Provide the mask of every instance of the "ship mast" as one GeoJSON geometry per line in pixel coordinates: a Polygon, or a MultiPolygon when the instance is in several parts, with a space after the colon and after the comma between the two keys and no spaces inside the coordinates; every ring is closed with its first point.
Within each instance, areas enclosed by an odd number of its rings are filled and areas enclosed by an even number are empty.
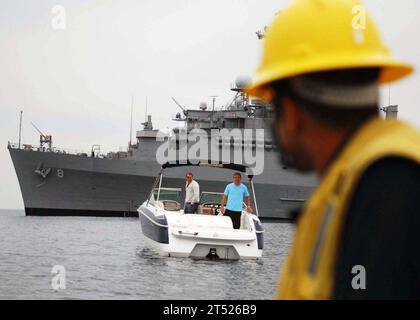
{"type": "Polygon", "coordinates": [[[214,124],[214,115],[215,107],[215,103],[217,96],[214,95],[209,97],[212,99],[212,109],[211,118],[210,127],[213,128],[214,124]]]}
{"type": "Polygon", "coordinates": [[[381,111],[385,112],[386,118],[387,119],[394,119],[398,118],[398,105],[392,105],[391,102],[391,86],[389,86],[388,89],[388,106],[380,108],[381,111]]]}
{"type": "Polygon", "coordinates": [[[133,117],[133,110],[134,100],[134,96],[132,96],[131,99],[131,109],[130,126],[130,133],[129,146],[129,150],[131,150],[132,144],[132,133],[133,117]]]}
{"type": "Polygon", "coordinates": [[[21,109],[20,114],[19,129],[19,140],[18,144],[20,150],[21,147],[21,138],[22,122],[22,118],[23,112],[21,109]]]}

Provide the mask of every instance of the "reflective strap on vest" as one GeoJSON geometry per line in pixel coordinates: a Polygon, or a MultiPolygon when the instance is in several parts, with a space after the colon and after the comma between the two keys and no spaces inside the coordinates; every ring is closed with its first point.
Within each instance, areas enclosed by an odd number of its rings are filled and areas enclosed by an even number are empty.
{"type": "Polygon", "coordinates": [[[329,203],[327,206],[326,212],[323,218],[323,220],[319,228],[319,231],[317,237],[311,257],[308,271],[311,275],[315,275],[316,273],[320,255],[323,244],[325,240],[326,232],[328,229],[331,218],[334,210],[333,206],[329,203]]]}

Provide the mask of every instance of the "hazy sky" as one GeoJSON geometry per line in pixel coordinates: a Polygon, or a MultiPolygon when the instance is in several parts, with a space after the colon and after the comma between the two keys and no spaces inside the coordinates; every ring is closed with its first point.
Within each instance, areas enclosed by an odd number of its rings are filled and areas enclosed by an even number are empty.
{"type": "MultiPolygon", "coordinates": [[[[24,110],[23,139],[25,143],[38,144],[38,134],[30,125],[31,121],[47,134],[52,134],[55,147],[89,150],[92,144],[99,144],[106,151],[128,146],[131,96],[135,98],[134,127],[138,129],[145,116],[145,101],[148,96],[148,112],[152,114],[155,127],[162,128],[177,125],[170,119],[179,110],[171,100],[172,95],[185,105],[197,108],[202,100],[210,103],[209,96],[218,95],[216,105],[223,105],[231,99],[230,85],[238,75],[252,75],[258,63],[261,44],[254,33],[271,20],[288,0],[143,0],[93,1],[71,0],[0,0],[0,130],[2,147],[0,153],[0,208],[24,208],[15,172],[7,150],[7,141],[18,141],[19,110],[24,110]],[[54,5],[62,5],[66,10],[66,30],[54,30],[51,24],[54,15],[51,11],[54,5]]],[[[367,0],[365,2],[383,34],[383,38],[395,55],[416,65],[420,65],[420,20],[417,13],[420,9],[420,2],[416,0],[393,1],[367,0]]],[[[400,104],[400,118],[408,121],[420,128],[419,85],[419,72],[391,87],[391,102],[400,104]]],[[[388,103],[388,88],[384,88],[382,93],[383,105],[388,103]]]]}

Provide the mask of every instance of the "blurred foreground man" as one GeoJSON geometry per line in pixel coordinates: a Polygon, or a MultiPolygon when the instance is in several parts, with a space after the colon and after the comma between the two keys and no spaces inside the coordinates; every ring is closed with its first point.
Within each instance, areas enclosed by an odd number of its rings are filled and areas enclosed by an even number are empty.
{"type": "Polygon", "coordinates": [[[379,85],[400,79],[412,72],[412,67],[393,59],[381,40],[375,25],[359,2],[354,0],[294,0],[291,5],[279,13],[265,34],[263,57],[254,82],[248,89],[249,94],[271,101],[275,108],[274,136],[277,140],[283,164],[303,172],[316,171],[320,177],[320,184],[297,217],[297,228],[292,249],[281,275],[278,291],[278,299],[343,299],[420,298],[420,134],[408,125],[396,120],[385,120],[378,117],[379,85]]]}

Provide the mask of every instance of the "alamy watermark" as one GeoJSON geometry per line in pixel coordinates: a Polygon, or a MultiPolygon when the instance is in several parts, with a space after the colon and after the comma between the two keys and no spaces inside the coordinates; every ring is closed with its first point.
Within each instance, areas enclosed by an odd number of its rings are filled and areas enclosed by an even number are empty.
{"type": "Polygon", "coordinates": [[[364,43],[365,41],[365,35],[364,31],[366,30],[366,17],[367,19],[366,7],[362,5],[355,5],[357,6],[353,6],[352,11],[353,17],[352,22],[353,34],[353,38],[356,44],[360,45],[364,43]]]}
{"type": "Polygon", "coordinates": [[[361,5],[355,5],[357,6],[353,6],[352,11],[353,15],[352,24],[353,29],[358,30],[365,30],[366,28],[366,19],[367,11],[365,6],[361,5]]]}
{"type": "Polygon", "coordinates": [[[366,271],[364,266],[360,265],[354,265],[351,271],[352,274],[356,274],[355,275],[352,279],[351,285],[354,290],[365,290],[366,288],[366,271]]]}
{"type": "Polygon", "coordinates": [[[66,289],[66,271],[64,266],[60,265],[54,265],[51,270],[51,272],[53,276],[51,282],[51,286],[53,290],[57,291],[66,289]]]}
{"type": "Polygon", "coordinates": [[[213,129],[209,132],[202,129],[192,129],[188,133],[184,130],[179,130],[174,136],[169,136],[163,132],[159,132],[156,137],[157,141],[162,142],[156,152],[156,159],[159,164],[171,162],[186,163],[188,162],[193,164],[202,163],[216,164],[219,163],[233,163],[246,165],[250,170],[252,174],[257,175],[262,173],[264,169],[264,150],[265,144],[264,129],[245,129],[241,130],[236,128],[231,130],[227,129],[213,129]]]}
{"type": "Polygon", "coordinates": [[[60,5],[56,5],[52,7],[51,12],[52,17],[51,20],[51,27],[55,30],[65,30],[66,28],[66,10],[64,6],[60,5]]]}

